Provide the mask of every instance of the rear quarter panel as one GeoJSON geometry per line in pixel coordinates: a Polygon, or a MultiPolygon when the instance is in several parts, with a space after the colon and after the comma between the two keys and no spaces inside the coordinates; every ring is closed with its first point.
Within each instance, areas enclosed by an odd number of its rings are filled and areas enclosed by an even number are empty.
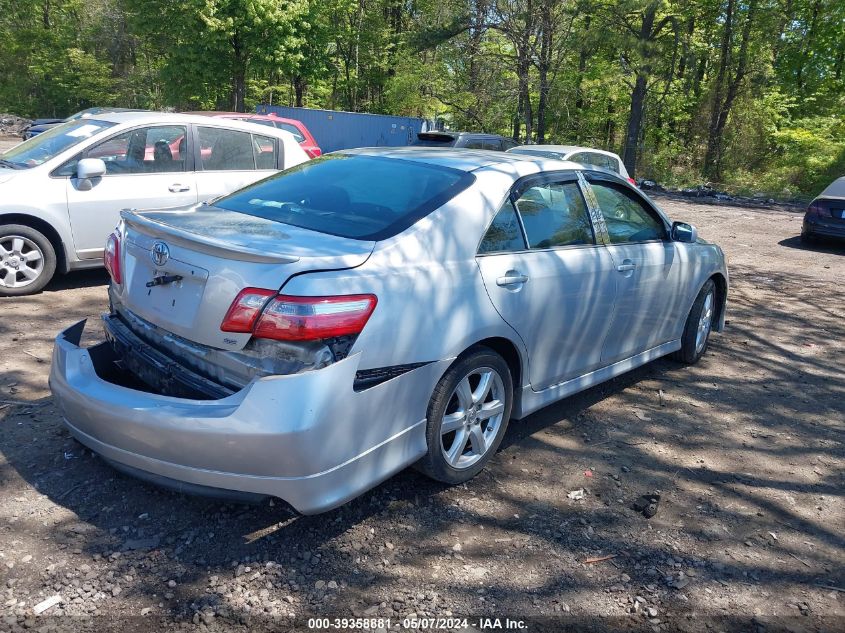
{"type": "Polygon", "coordinates": [[[400,235],[378,243],[369,259],[356,269],[303,274],[288,280],[283,289],[283,293],[298,295],[320,295],[372,293],[379,297],[377,306],[351,351],[362,353],[360,368],[365,369],[454,358],[477,342],[489,337],[502,337],[514,342],[523,360],[527,358],[521,339],[501,318],[491,303],[475,260],[477,245],[513,181],[495,173],[479,174],[477,183],[400,235]]]}

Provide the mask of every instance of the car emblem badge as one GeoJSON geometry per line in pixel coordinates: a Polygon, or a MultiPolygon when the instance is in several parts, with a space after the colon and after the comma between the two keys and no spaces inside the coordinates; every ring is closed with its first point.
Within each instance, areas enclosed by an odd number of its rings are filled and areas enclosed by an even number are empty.
{"type": "Polygon", "coordinates": [[[154,242],[150,255],[153,262],[160,267],[165,265],[169,258],[169,247],[163,242],[154,242]]]}

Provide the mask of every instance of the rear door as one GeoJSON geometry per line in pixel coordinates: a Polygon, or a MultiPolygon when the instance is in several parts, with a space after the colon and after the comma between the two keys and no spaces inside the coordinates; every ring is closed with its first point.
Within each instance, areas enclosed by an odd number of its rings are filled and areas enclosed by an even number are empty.
{"type": "MultiPolygon", "coordinates": [[[[102,257],[104,244],[110,232],[117,226],[121,209],[128,208],[144,209],[174,207],[197,203],[197,192],[189,150],[188,128],[183,125],[158,125],[137,128],[122,132],[86,150],[83,157],[103,159],[108,172],[102,177],[93,180],[91,189],[86,189],[75,176],[67,179],[66,189],[68,209],[76,253],[82,259],[94,259],[102,257]]],[[[60,169],[75,174],[75,165],[67,164],[60,169]]]]}
{"type": "Polygon", "coordinates": [[[601,347],[609,328],[616,290],[617,274],[607,248],[596,244],[595,234],[589,213],[574,172],[545,175],[520,182],[493,221],[480,245],[477,260],[488,293],[499,314],[521,335],[529,354],[529,377],[532,389],[539,390],[598,368],[601,362],[601,347]]]}
{"type": "Polygon", "coordinates": [[[195,154],[197,165],[196,179],[199,200],[203,201],[238,190],[278,171],[280,144],[277,138],[243,131],[224,128],[198,125],[196,128],[197,150],[195,154]]]}
{"type": "Polygon", "coordinates": [[[617,284],[616,305],[611,326],[602,353],[603,365],[616,362],[677,338],[680,326],[683,322],[688,288],[686,284],[688,263],[685,259],[685,252],[669,239],[668,228],[656,210],[636,192],[608,177],[585,171],[592,195],[603,216],[609,242],[607,248],[613,260],[617,284]]]}

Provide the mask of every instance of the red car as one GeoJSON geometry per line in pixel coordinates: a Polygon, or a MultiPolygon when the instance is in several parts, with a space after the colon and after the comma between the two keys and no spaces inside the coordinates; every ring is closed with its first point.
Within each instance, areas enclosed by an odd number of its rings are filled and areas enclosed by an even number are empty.
{"type": "Polygon", "coordinates": [[[199,115],[246,121],[277,128],[290,132],[310,158],[315,158],[323,154],[316,141],[306,126],[301,121],[279,117],[274,114],[261,114],[230,112],[208,111],[196,111],[189,113],[199,115]]]}

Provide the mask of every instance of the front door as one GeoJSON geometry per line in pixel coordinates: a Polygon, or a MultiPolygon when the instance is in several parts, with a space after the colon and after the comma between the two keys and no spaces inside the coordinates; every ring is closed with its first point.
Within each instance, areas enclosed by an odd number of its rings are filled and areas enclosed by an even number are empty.
{"type": "Polygon", "coordinates": [[[679,324],[683,322],[687,291],[684,271],[687,264],[684,260],[684,252],[669,238],[666,224],[654,209],[632,189],[604,177],[585,173],[605,221],[609,242],[607,249],[613,260],[617,278],[617,293],[613,321],[602,351],[602,364],[611,364],[670,341],[678,337],[679,324]]]}
{"type": "Polygon", "coordinates": [[[76,253],[80,259],[102,258],[104,244],[109,234],[118,224],[120,211],[125,208],[143,209],[176,207],[197,203],[197,193],[188,150],[189,141],[185,125],[167,125],[138,128],[123,132],[86,150],[84,158],[101,158],[105,162],[107,170],[104,176],[92,180],[92,186],[87,190],[74,175],[67,179],[66,190],[68,209],[76,253]]]}
{"type": "Polygon", "coordinates": [[[592,223],[575,176],[556,174],[522,183],[498,213],[480,246],[477,260],[489,296],[502,318],[518,332],[528,351],[529,378],[532,388],[538,391],[600,367],[602,345],[609,328],[616,290],[616,273],[611,256],[604,246],[597,246],[592,223]]]}

